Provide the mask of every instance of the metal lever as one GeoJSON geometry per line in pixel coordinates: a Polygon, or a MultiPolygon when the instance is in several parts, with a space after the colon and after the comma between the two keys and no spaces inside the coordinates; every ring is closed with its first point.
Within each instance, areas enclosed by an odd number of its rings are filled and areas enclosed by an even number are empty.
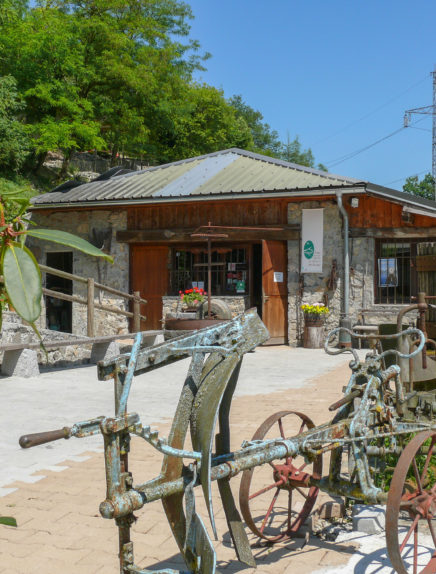
{"type": "Polygon", "coordinates": [[[19,438],[19,443],[22,448],[28,448],[55,441],[61,439],[69,439],[72,435],[81,438],[93,435],[100,433],[100,425],[104,419],[104,417],[99,417],[76,423],[71,427],[65,427],[56,430],[25,435],[19,438]]]}
{"type": "Polygon", "coordinates": [[[69,439],[71,435],[70,432],[70,428],[64,426],[64,428],[51,431],[37,433],[20,436],[19,443],[22,448],[28,448],[46,443],[55,441],[61,439],[69,439]]]}

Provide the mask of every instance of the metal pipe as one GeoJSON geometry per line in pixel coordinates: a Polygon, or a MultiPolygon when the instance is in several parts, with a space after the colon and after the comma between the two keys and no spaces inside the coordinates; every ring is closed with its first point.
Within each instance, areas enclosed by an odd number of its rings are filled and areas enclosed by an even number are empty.
{"type": "MultiPolygon", "coordinates": [[[[342,191],[336,189],[336,194],[338,207],[343,219],[344,225],[344,237],[343,258],[344,274],[343,291],[342,312],[342,316],[340,320],[340,326],[351,328],[351,323],[349,315],[349,226],[348,215],[343,205],[342,198],[342,191]]],[[[345,333],[340,333],[340,346],[347,347],[351,347],[351,336],[345,333]]]]}

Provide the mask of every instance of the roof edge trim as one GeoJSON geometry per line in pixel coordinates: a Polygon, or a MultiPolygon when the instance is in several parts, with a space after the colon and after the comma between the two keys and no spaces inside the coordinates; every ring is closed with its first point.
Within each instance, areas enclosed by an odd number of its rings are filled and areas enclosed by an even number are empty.
{"type": "Polygon", "coordinates": [[[189,202],[210,201],[221,201],[238,198],[243,200],[246,199],[283,198],[323,196],[335,196],[336,190],[340,190],[347,194],[365,193],[364,186],[345,186],[332,186],[328,188],[323,187],[297,191],[268,191],[248,193],[246,192],[238,192],[190,196],[164,197],[156,196],[148,198],[119,200],[82,201],[78,202],[62,203],[58,203],[32,204],[29,209],[32,211],[36,210],[60,208],[65,209],[70,209],[80,207],[102,207],[108,209],[114,206],[126,206],[124,207],[152,204],[189,202]]]}

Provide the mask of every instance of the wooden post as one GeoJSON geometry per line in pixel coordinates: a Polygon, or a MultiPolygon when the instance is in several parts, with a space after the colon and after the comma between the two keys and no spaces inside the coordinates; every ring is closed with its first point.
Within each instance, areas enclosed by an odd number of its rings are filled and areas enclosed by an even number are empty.
{"type": "Polygon", "coordinates": [[[135,298],[133,301],[133,332],[138,332],[141,330],[140,319],[140,304],[139,300],[140,296],[140,292],[138,291],[134,291],[133,295],[134,293],[135,298]]]}
{"type": "Polygon", "coordinates": [[[304,348],[310,348],[314,349],[323,348],[325,340],[325,335],[324,326],[309,326],[305,325],[304,330],[304,337],[303,344],[304,348]]]}
{"type": "Polygon", "coordinates": [[[95,337],[94,320],[94,297],[95,287],[93,278],[88,278],[87,283],[87,337],[95,337]]]}

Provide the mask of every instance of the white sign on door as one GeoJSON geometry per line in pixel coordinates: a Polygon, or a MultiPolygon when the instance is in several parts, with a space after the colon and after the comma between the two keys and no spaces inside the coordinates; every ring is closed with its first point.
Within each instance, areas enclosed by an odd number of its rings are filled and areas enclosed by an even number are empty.
{"type": "Polygon", "coordinates": [[[301,273],[317,273],[322,272],[323,260],[323,208],[317,209],[302,209],[302,235],[301,258],[301,273]]]}

